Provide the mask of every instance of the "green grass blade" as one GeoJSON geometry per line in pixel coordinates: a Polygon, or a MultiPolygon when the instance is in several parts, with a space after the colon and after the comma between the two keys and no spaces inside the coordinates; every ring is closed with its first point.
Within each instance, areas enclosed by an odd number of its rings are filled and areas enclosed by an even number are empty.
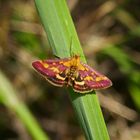
{"type": "MultiPolygon", "coordinates": [[[[75,29],[66,4],[65,0],[35,0],[36,5],[43,24],[46,32],[47,32],[48,38],[50,42],[54,55],[55,55],[61,58],[68,57],[69,57],[71,53],[70,50],[70,44],[72,38],[72,45],[71,49],[72,53],[76,54],[80,54],[81,58],[81,60],[85,62],[85,60],[82,49],[81,49],[80,45],[75,29]]],[[[83,95],[74,93],[72,89],[70,89],[70,95],[73,106],[75,109],[79,122],[83,129],[86,137],[89,140],[109,140],[108,132],[107,131],[102,114],[99,103],[97,97],[95,93],[83,95]]]]}
{"type": "Polygon", "coordinates": [[[13,88],[9,81],[8,80],[2,73],[0,70],[0,101],[8,108],[12,111],[16,113],[17,116],[23,124],[27,129],[33,138],[35,140],[48,140],[48,138],[45,134],[41,129],[35,119],[30,112],[24,103],[17,98],[16,93],[13,88]]]}

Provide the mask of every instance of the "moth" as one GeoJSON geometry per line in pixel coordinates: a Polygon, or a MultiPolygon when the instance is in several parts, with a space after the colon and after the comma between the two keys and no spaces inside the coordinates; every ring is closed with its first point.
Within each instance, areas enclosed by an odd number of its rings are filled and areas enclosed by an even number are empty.
{"type": "Polygon", "coordinates": [[[104,89],[110,87],[112,84],[111,80],[102,74],[98,72],[86,64],[81,62],[80,60],[80,56],[76,55],[73,56],[73,57],[61,59],[43,60],[39,60],[32,63],[32,65],[41,75],[45,77],[48,82],[55,86],[61,87],[66,86],[72,86],[72,87],[75,92],[82,93],[87,93],[92,91],[93,90],[104,89]]]}

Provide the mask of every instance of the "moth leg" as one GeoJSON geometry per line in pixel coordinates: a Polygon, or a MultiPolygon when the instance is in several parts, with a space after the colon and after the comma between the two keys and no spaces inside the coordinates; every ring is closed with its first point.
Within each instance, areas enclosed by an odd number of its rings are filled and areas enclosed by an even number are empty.
{"type": "Polygon", "coordinates": [[[60,57],[55,54],[54,53],[55,58],[60,59],[60,57]]]}

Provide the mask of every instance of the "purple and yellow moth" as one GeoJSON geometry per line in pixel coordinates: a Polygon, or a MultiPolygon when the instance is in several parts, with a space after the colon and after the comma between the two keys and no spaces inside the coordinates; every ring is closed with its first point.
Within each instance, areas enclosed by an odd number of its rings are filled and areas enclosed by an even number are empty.
{"type": "Polygon", "coordinates": [[[33,67],[43,76],[45,77],[48,82],[55,86],[61,87],[66,86],[72,86],[73,90],[76,92],[83,93],[87,93],[92,91],[93,90],[104,89],[110,87],[112,84],[111,80],[102,74],[96,71],[92,68],[86,64],[81,62],[80,60],[80,56],[76,55],[72,56],[74,57],[61,59],[43,60],[39,60],[32,63],[33,67]]]}

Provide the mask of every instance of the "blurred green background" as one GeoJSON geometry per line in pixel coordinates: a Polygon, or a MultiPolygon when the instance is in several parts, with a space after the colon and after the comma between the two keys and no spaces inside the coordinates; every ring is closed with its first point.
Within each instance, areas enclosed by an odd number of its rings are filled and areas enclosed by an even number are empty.
{"type": "MultiPolygon", "coordinates": [[[[73,109],[69,100],[68,92],[66,94],[66,88],[58,88],[51,85],[43,78],[33,70],[31,64],[34,60],[41,59],[56,58],[53,55],[48,43],[47,38],[42,26],[37,12],[33,0],[15,0],[11,1],[7,0],[1,0],[0,3],[0,140],[7,140],[12,139],[17,140],[21,139],[26,140],[31,140],[32,138],[29,127],[24,120],[26,117],[21,117],[25,110],[21,108],[17,111],[17,107],[22,103],[38,123],[39,130],[45,133],[51,139],[56,140],[60,139],[63,140],[68,139],[83,140],[84,136],[75,117],[73,109]]],[[[106,75],[113,81],[113,86],[106,90],[98,91],[98,95],[111,140],[139,140],[140,138],[140,85],[140,4],[140,0],[135,0],[131,1],[119,0],[106,1],[102,0],[99,1],[95,0],[68,0],[67,2],[80,40],[88,63],[90,65],[97,70],[106,75]]]]}

